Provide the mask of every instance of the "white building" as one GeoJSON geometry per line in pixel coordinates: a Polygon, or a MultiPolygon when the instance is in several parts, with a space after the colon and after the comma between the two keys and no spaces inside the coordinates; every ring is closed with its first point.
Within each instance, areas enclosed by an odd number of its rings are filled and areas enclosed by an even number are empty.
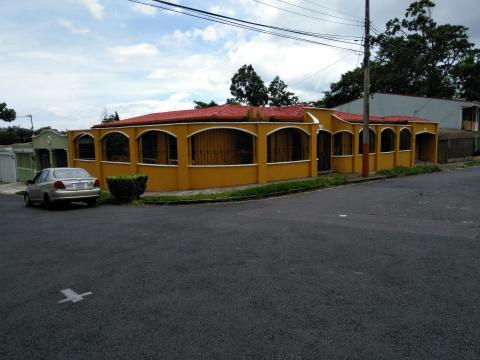
{"type": "MultiPolygon", "coordinates": [[[[480,113],[480,103],[476,102],[431,98],[403,95],[379,93],[374,93],[370,99],[370,115],[375,116],[390,116],[401,115],[419,118],[429,119],[439,123],[440,129],[451,129],[473,131],[479,131],[480,113]]],[[[361,98],[335,107],[338,111],[359,114],[363,114],[363,98],[361,98]]]]}

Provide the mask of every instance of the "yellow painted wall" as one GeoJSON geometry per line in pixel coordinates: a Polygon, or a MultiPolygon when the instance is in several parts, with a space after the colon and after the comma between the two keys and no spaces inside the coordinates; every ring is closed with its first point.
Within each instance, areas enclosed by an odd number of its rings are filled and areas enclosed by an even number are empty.
{"type": "Polygon", "coordinates": [[[178,177],[177,179],[178,168],[175,166],[167,166],[145,165],[138,165],[138,173],[144,174],[148,176],[148,180],[147,187],[146,191],[158,191],[158,189],[162,189],[162,191],[170,191],[177,190],[178,186],[178,177]]]}
{"type": "Polygon", "coordinates": [[[219,187],[236,186],[251,184],[255,184],[257,181],[257,165],[242,165],[240,166],[222,166],[208,167],[204,166],[198,167],[189,166],[189,183],[191,189],[198,189],[219,187]]]}
{"type": "MultiPolygon", "coordinates": [[[[361,125],[348,123],[333,116],[334,110],[324,109],[304,108],[305,121],[297,123],[272,122],[240,123],[202,123],[168,124],[163,125],[80,130],[68,132],[69,159],[71,166],[82,167],[101,180],[102,188],[106,188],[105,180],[107,176],[138,172],[147,174],[149,178],[146,191],[167,191],[243,185],[315,176],[317,172],[317,130],[325,130],[331,133],[346,130],[354,134],[353,147],[353,156],[339,157],[331,156],[331,168],[341,173],[361,172],[362,156],[358,155],[358,144],[361,140],[358,134],[361,125]],[[189,166],[188,138],[199,131],[215,128],[236,128],[255,134],[255,164],[238,166],[189,166]],[[270,132],[287,127],[301,128],[310,135],[309,141],[310,161],[273,164],[267,164],[267,137],[270,132]],[[178,164],[170,167],[142,165],[138,164],[138,135],[147,130],[163,130],[175,136],[177,140],[178,164]],[[111,132],[122,132],[130,138],[130,164],[112,163],[103,162],[101,137],[111,132]],[[83,161],[75,159],[74,138],[85,133],[92,135],[95,142],[96,161],[83,161]]],[[[370,171],[378,170],[392,167],[396,165],[409,166],[414,165],[415,143],[415,133],[430,132],[438,139],[438,125],[434,123],[416,123],[412,125],[370,125],[376,133],[377,153],[380,147],[380,132],[383,127],[392,127],[396,134],[396,152],[390,154],[369,154],[370,171]],[[406,126],[412,130],[412,151],[399,152],[399,129],[406,126]]],[[[436,162],[436,144],[431,150],[436,162]]]]}
{"type": "Polygon", "coordinates": [[[276,181],[286,179],[304,178],[310,176],[310,161],[301,161],[303,162],[281,163],[269,163],[267,166],[268,181],[276,181]]]}
{"type": "Polygon", "coordinates": [[[380,171],[380,170],[393,168],[395,165],[395,153],[393,152],[391,153],[380,153],[378,156],[378,167],[375,171],[380,171]]]}
{"type": "Polygon", "coordinates": [[[397,162],[396,166],[400,166],[409,167],[411,163],[411,159],[412,153],[411,151],[399,151],[397,155],[397,162]]]}

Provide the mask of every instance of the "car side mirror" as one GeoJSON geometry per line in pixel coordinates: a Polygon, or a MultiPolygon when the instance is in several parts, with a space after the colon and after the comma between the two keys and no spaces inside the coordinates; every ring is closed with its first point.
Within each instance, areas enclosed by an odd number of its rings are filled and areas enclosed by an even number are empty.
{"type": "Polygon", "coordinates": [[[25,184],[28,185],[29,185],[33,184],[33,181],[31,180],[27,180],[25,184]]]}

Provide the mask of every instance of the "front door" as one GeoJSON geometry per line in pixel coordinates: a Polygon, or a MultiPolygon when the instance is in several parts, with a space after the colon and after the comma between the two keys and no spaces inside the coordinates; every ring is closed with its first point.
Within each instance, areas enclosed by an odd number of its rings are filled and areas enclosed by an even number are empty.
{"type": "Polygon", "coordinates": [[[331,155],[331,134],[325,131],[320,131],[317,136],[317,149],[318,167],[318,171],[326,171],[331,169],[331,163],[330,165],[331,155]]]}

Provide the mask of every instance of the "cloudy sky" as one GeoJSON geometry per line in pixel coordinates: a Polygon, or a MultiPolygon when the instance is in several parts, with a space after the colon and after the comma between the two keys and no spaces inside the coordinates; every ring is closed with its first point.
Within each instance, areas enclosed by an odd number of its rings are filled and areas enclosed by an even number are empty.
{"type": "MultiPolygon", "coordinates": [[[[355,67],[361,61],[356,53],[339,49],[274,37],[209,22],[121,0],[26,0],[21,2],[10,1],[2,3],[2,20],[0,24],[0,101],[15,109],[18,115],[33,114],[35,128],[49,125],[60,130],[85,128],[98,123],[104,108],[111,112],[118,111],[121,118],[162,111],[193,108],[193,100],[224,102],[229,96],[230,78],[242,64],[252,64],[267,84],[276,75],[280,76],[301,99],[306,101],[319,99],[330,83],[339,79],[342,73],[355,67]]],[[[362,31],[357,22],[363,15],[364,0],[203,0],[176,0],[177,3],[256,22],[325,34],[360,36],[362,31]],[[308,15],[316,19],[285,12],[265,4],[308,15]]],[[[440,23],[448,22],[468,26],[472,42],[478,44],[480,39],[479,0],[437,0],[433,16],[440,23]]],[[[410,0],[372,1],[372,19],[377,29],[383,30],[386,20],[395,17],[402,17],[410,0]]],[[[26,126],[27,120],[19,118],[14,124],[26,126]]],[[[358,45],[336,44],[357,49],[358,45]]]]}

